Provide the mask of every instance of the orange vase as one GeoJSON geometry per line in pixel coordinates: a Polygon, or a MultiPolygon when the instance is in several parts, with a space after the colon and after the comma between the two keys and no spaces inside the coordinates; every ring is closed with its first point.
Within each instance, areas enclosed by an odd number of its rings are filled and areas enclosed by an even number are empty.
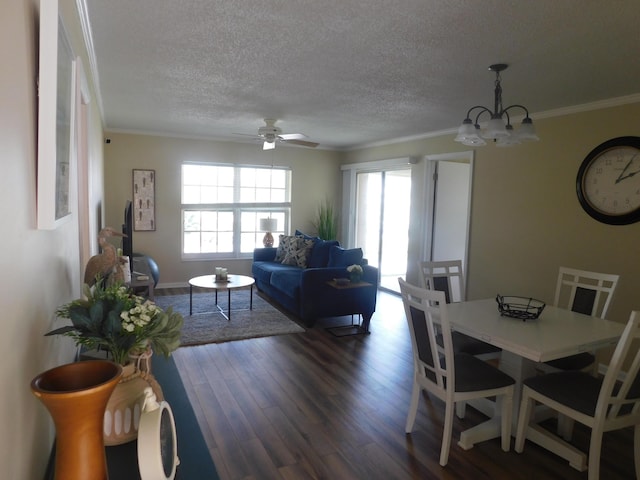
{"type": "Polygon", "coordinates": [[[122,367],[110,361],[98,360],[89,360],[63,365],[44,372],[33,379],[31,385],[32,393],[43,402],[53,419],[56,430],[55,480],[84,480],[89,479],[106,480],[108,476],[103,436],[103,418],[107,402],[122,373],[122,367]]]}

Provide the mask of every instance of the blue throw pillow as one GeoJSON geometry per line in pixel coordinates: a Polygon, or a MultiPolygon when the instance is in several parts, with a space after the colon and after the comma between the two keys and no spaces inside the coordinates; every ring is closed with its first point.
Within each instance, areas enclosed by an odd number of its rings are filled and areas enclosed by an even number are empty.
{"type": "Polygon", "coordinates": [[[339,242],[336,240],[322,240],[318,238],[315,242],[308,260],[308,268],[324,268],[328,266],[331,248],[339,246],[339,242]]]}
{"type": "Polygon", "coordinates": [[[297,230],[296,230],[294,235],[307,239],[314,239],[314,245],[307,260],[307,268],[324,268],[328,266],[330,250],[333,246],[339,246],[339,242],[336,240],[324,240],[319,237],[314,237],[297,230]]]}
{"type": "Polygon", "coordinates": [[[344,249],[338,246],[332,246],[330,250],[329,261],[327,267],[347,267],[354,264],[361,264],[363,259],[363,252],[361,248],[348,249],[344,249]]]}
{"type": "Polygon", "coordinates": [[[307,240],[310,239],[315,240],[320,238],[316,236],[317,237],[312,236],[298,230],[295,231],[295,236],[302,237],[307,240]]]}

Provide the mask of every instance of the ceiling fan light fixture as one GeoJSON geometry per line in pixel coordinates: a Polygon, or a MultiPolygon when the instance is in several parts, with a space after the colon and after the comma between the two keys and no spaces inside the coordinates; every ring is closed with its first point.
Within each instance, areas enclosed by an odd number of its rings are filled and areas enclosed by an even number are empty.
{"type": "Polygon", "coordinates": [[[258,130],[257,135],[250,135],[243,133],[236,133],[236,135],[248,136],[263,142],[263,150],[271,150],[276,148],[276,144],[285,144],[296,145],[310,148],[314,148],[318,146],[318,143],[306,140],[307,136],[301,133],[292,133],[284,134],[280,128],[275,125],[276,119],[265,119],[265,126],[260,127],[258,130]]]}

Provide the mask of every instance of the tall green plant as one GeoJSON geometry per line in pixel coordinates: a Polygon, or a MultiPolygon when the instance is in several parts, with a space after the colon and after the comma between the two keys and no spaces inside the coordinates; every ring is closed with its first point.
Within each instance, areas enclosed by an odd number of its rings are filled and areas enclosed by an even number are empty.
{"type": "Polygon", "coordinates": [[[317,211],[316,218],[313,224],[319,237],[325,240],[336,240],[337,238],[338,219],[332,203],[329,199],[325,199],[319,206],[317,211]]]}

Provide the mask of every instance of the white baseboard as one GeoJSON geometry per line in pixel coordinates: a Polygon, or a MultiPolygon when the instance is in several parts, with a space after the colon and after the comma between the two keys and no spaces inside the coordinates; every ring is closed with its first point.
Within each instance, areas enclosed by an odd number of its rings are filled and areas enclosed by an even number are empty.
{"type": "Polygon", "coordinates": [[[158,283],[158,285],[156,285],[155,289],[172,288],[186,288],[190,287],[188,282],[178,282],[176,283],[158,283]]]}

